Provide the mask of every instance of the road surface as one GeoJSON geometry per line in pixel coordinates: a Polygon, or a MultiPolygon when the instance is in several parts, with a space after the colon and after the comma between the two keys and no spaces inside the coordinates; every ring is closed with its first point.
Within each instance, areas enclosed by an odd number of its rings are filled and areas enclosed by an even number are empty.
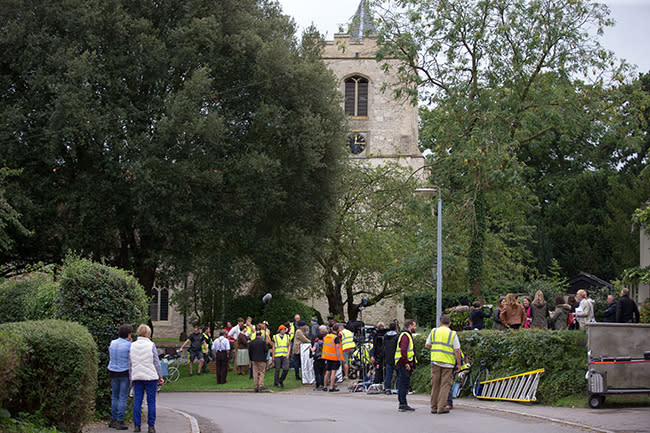
{"type": "Polygon", "coordinates": [[[425,396],[420,396],[416,399],[409,399],[409,404],[416,408],[416,412],[398,412],[396,396],[370,395],[342,392],[334,394],[317,392],[281,393],[161,393],[158,398],[158,405],[183,411],[212,421],[222,433],[372,433],[384,432],[405,433],[439,432],[443,433],[507,432],[546,433],[563,433],[584,432],[585,430],[537,419],[476,409],[456,408],[449,414],[439,415],[431,414],[425,396]]]}

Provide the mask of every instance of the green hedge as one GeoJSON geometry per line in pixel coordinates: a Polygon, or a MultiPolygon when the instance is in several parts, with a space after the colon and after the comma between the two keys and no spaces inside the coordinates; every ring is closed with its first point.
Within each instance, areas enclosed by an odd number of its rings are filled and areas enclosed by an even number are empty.
{"type": "MultiPolygon", "coordinates": [[[[14,416],[25,416],[37,420],[45,425],[52,425],[63,431],[73,433],[80,432],[83,424],[89,420],[94,405],[97,371],[97,347],[87,329],[76,323],[55,320],[19,322],[0,325],[0,333],[19,338],[18,345],[25,349],[20,351],[19,366],[14,364],[0,365],[3,374],[11,369],[17,370],[15,390],[2,405],[14,416]]],[[[4,339],[2,346],[15,343],[4,339]]]]}
{"type": "Polygon", "coordinates": [[[96,410],[101,414],[106,414],[110,411],[111,391],[110,377],[106,367],[109,361],[108,348],[112,340],[116,338],[119,326],[123,324],[132,324],[135,328],[142,323],[146,323],[148,316],[148,301],[143,288],[131,274],[123,270],[111,267],[85,259],[72,256],[68,256],[64,261],[60,277],[61,287],[60,296],[57,301],[58,317],[67,320],[73,320],[85,325],[97,344],[99,355],[98,383],[96,398],[96,410]]]}
{"type": "Polygon", "coordinates": [[[7,328],[0,327],[0,370],[3,374],[0,374],[0,407],[4,407],[12,398],[16,393],[18,389],[18,373],[21,367],[21,360],[24,356],[27,347],[24,340],[20,336],[10,332],[7,328]]]}
{"type": "Polygon", "coordinates": [[[295,314],[299,314],[302,319],[306,321],[308,325],[311,317],[315,316],[319,319],[319,323],[323,323],[320,313],[315,309],[301,302],[276,295],[271,300],[268,304],[264,304],[260,298],[251,296],[242,296],[233,299],[227,309],[228,315],[226,319],[231,321],[235,325],[235,320],[239,317],[245,318],[251,315],[254,323],[258,323],[264,320],[268,321],[273,334],[281,324],[288,321],[293,321],[295,314]]]}
{"type": "Polygon", "coordinates": [[[59,293],[59,284],[53,281],[52,275],[46,273],[37,272],[30,274],[26,274],[22,280],[8,280],[3,282],[0,286],[0,323],[11,322],[16,322],[26,320],[39,320],[55,318],[55,303],[59,293]]]}
{"type": "MultiPolygon", "coordinates": [[[[484,331],[464,331],[458,333],[463,351],[476,369],[482,361],[489,369],[491,378],[504,377],[541,368],[545,369],[538,388],[537,399],[540,403],[551,404],[563,397],[583,393],[586,389],[585,375],[587,367],[586,335],[584,331],[552,331],[546,330],[484,331]]],[[[428,332],[417,336],[415,341],[419,364],[412,380],[412,387],[419,392],[430,393],[429,352],[424,346],[428,332]]]]}

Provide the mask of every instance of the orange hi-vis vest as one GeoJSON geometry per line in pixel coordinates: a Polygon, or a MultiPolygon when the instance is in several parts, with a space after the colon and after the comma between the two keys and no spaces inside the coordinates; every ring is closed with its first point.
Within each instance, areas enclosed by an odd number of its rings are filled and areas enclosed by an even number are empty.
{"type": "Polygon", "coordinates": [[[340,361],[344,360],[342,352],[341,345],[335,343],[335,339],[336,339],[338,335],[330,333],[325,336],[323,342],[322,359],[333,361],[340,361]]]}

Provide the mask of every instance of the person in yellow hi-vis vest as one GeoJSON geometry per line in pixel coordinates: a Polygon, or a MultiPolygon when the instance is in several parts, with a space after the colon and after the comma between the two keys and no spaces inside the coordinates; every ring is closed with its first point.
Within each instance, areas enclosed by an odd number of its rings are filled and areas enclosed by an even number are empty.
{"type": "Polygon", "coordinates": [[[353,352],[355,348],[354,336],[353,332],[345,328],[340,331],[342,350],[344,358],[342,363],[344,378],[344,380],[347,380],[349,375],[350,357],[353,352]]]}
{"type": "Polygon", "coordinates": [[[444,414],[450,412],[446,406],[448,394],[452,384],[454,369],[460,372],[461,364],[461,356],[460,343],[456,332],[450,329],[451,320],[449,315],[442,315],[440,319],[440,327],[433,329],[426,340],[425,347],[430,349],[431,369],[431,386],[432,384],[430,403],[431,413],[444,414]]]}
{"type": "Polygon", "coordinates": [[[287,375],[289,368],[289,355],[290,339],[287,333],[288,328],[281,324],[278,329],[278,333],[273,336],[272,356],[273,358],[275,368],[274,387],[284,387],[283,383],[287,375]],[[280,370],[282,370],[282,374],[280,376],[280,370]]]}
{"type": "Polygon", "coordinates": [[[415,321],[411,319],[406,319],[404,323],[404,327],[399,335],[394,358],[395,365],[398,372],[398,400],[399,404],[398,408],[399,412],[412,411],[416,410],[407,404],[407,395],[410,384],[410,378],[416,366],[417,362],[415,355],[415,348],[412,333],[415,332],[417,325],[415,321]]]}

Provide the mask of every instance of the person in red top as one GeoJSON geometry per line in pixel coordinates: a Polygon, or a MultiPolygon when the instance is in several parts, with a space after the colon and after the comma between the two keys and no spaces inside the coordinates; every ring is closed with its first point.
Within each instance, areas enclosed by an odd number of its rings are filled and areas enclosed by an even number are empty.
{"type": "Polygon", "coordinates": [[[399,404],[398,408],[400,412],[409,411],[414,411],[415,409],[409,406],[406,398],[410,385],[410,378],[416,366],[416,360],[414,350],[414,344],[412,334],[416,329],[416,322],[411,319],[407,319],[404,323],[404,328],[400,333],[395,355],[395,364],[398,371],[398,398],[399,404]]]}

